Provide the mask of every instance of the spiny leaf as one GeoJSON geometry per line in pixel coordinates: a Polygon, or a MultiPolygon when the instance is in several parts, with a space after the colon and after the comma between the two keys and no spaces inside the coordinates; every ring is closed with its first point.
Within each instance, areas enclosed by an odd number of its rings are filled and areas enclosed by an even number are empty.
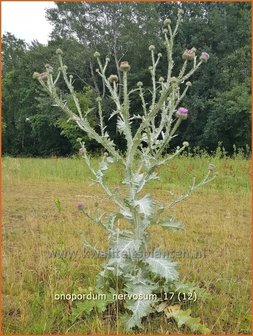
{"type": "Polygon", "coordinates": [[[117,120],[117,127],[120,133],[122,133],[126,128],[125,121],[123,120],[119,117],[117,120]]]}
{"type": "Polygon", "coordinates": [[[141,323],[141,319],[137,321],[138,320],[134,321],[132,318],[132,315],[129,313],[124,313],[126,314],[122,314],[119,319],[122,324],[128,331],[136,327],[138,328],[142,328],[143,327],[141,323]]]}
{"type": "Polygon", "coordinates": [[[152,213],[152,209],[153,203],[151,197],[148,195],[147,195],[142,198],[142,199],[135,201],[135,207],[136,205],[139,209],[140,213],[144,214],[145,217],[147,217],[151,215],[152,213]]]}
{"type": "Polygon", "coordinates": [[[76,318],[84,313],[85,314],[90,315],[90,314],[94,307],[94,301],[90,300],[84,300],[86,301],[77,303],[76,307],[73,308],[73,313],[72,313],[75,318],[76,318]]]}
{"type": "Polygon", "coordinates": [[[142,182],[144,174],[142,173],[143,174],[139,174],[135,173],[137,174],[133,174],[132,179],[127,178],[122,181],[123,184],[128,184],[126,185],[133,184],[137,186],[139,186],[140,182],[142,182]]]}
{"type": "Polygon", "coordinates": [[[113,212],[107,216],[106,219],[106,225],[112,229],[113,229],[116,221],[117,220],[120,218],[124,217],[123,216],[121,213],[117,212],[113,212]]]}
{"type": "Polygon", "coordinates": [[[133,218],[133,216],[131,210],[128,208],[124,209],[124,210],[122,209],[120,210],[121,214],[127,219],[132,220],[133,218]]]}
{"type": "Polygon", "coordinates": [[[139,282],[137,283],[127,283],[126,286],[128,292],[132,294],[138,294],[138,295],[142,294],[145,295],[153,293],[151,292],[157,287],[153,284],[149,284],[145,282],[139,282]]]}
{"type": "Polygon", "coordinates": [[[137,326],[137,327],[141,328],[141,321],[143,317],[148,315],[152,310],[151,303],[152,305],[152,301],[146,300],[137,300],[134,302],[127,302],[125,307],[132,311],[132,316],[126,321],[125,325],[128,330],[133,328],[137,326]]]}
{"type": "Polygon", "coordinates": [[[157,173],[153,172],[155,173],[153,173],[148,177],[146,181],[155,180],[160,180],[160,178],[157,173]]]}
{"type": "Polygon", "coordinates": [[[118,276],[123,274],[123,270],[126,266],[126,262],[125,264],[126,259],[122,257],[118,257],[120,258],[115,257],[110,259],[109,260],[105,267],[107,270],[112,271],[112,273],[118,276]]]}
{"type": "Polygon", "coordinates": [[[135,173],[137,174],[133,174],[132,181],[134,184],[139,185],[140,183],[143,179],[144,174],[142,173],[143,174],[139,174],[135,173]]]}
{"type": "Polygon", "coordinates": [[[109,300],[96,300],[95,304],[95,308],[99,314],[100,313],[101,313],[105,311],[107,307],[110,302],[107,301],[109,300]]]}
{"type": "Polygon", "coordinates": [[[200,319],[199,317],[195,318],[191,316],[191,311],[190,309],[184,310],[179,309],[178,305],[174,305],[176,306],[170,306],[165,309],[165,313],[168,318],[169,318],[173,317],[177,323],[179,327],[183,326],[184,325],[191,329],[192,332],[199,332],[202,334],[210,334],[210,330],[204,325],[200,323],[200,319]]]}
{"type": "Polygon", "coordinates": [[[179,279],[178,278],[178,271],[177,273],[175,266],[176,268],[177,263],[169,261],[169,260],[163,257],[158,258],[152,257],[148,257],[145,261],[150,267],[151,271],[156,274],[164,278],[168,281],[171,281],[179,279]]]}
{"type": "Polygon", "coordinates": [[[141,244],[141,240],[137,239],[124,238],[120,237],[114,241],[112,251],[111,249],[111,253],[115,254],[115,256],[120,257],[130,256],[131,253],[138,252],[139,249],[141,244]]]}
{"type": "Polygon", "coordinates": [[[140,271],[137,277],[128,276],[129,280],[126,284],[125,289],[131,295],[137,295],[138,297],[137,301],[130,300],[126,302],[126,308],[132,311],[133,315],[125,322],[127,329],[130,329],[134,327],[141,327],[141,323],[142,317],[146,316],[153,310],[152,305],[154,302],[150,296],[153,293],[151,292],[157,288],[155,284],[148,281],[142,277],[142,272],[140,271]]]}
{"type": "Polygon", "coordinates": [[[116,110],[114,110],[110,116],[108,120],[109,120],[114,117],[114,116],[118,114],[118,111],[116,110]]]}
{"type": "Polygon", "coordinates": [[[101,313],[105,311],[109,303],[113,302],[112,298],[111,300],[105,299],[107,300],[85,300],[76,304],[76,307],[73,308],[72,313],[72,318],[71,318],[73,321],[80,317],[84,315],[90,315],[93,310],[97,310],[97,312],[101,313]]]}

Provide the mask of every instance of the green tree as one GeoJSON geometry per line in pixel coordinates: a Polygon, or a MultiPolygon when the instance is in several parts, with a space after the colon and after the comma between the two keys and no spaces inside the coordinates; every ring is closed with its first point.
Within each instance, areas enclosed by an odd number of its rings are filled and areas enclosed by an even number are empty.
{"type": "MultiPolygon", "coordinates": [[[[65,120],[58,124],[59,111],[44,95],[40,88],[30,77],[34,71],[44,71],[45,62],[50,64],[57,71],[55,51],[59,47],[64,51],[65,61],[68,66],[68,74],[73,75],[73,84],[76,91],[86,99],[86,90],[90,88],[102,97],[108,131],[117,145],[124,151],[125,146],[116,130],[116,117],[111,117],[113,104],[103,83],[96,72],[97,67],[93,55],[96,50],[100,51],[102,60],[109,56],[111,60],[107,74],[117,74],[121,85],[121,75],[118,71],[118,62],[128,60],[131,66],[129,74],[129,85],[134,87],[139,80],[151,89],[150,73],[147,69],[150,65],[148,45],[155,45],[157,50],[161,50],[164,60],[166,51],[163,45],[159,45],[157,37],[162,29],[162,20],[169,16],[173,23],[179,6],[184,9],[184,21],[178,32],[173,71],[176,76],[182,61],[181,56],[186,48],[197,47],[197,54],[204,50],[210,54],[209,66],[200,73],[194,75],[190,98],[185,98],[182,102],[190,111],[189,118],[183,127],[182,134],[173,141],[172,147],[177,145],[182,139],[187,139],[192,146],[201,146],[213,151],[221,140],[228,150],[232,152],[234,143],[239,147],[250,143],[250,76],[251,34],[250,29],[251,5],[247,3],[181,3],[177,2],[139,3],[111,3],[59,2],[56,8],[47,10],[47,17],[54,27],[51,39],[46,46],[34,41],[29,45],[9,33],[3,35],[3,108],[2,123],[4,127],[3,138],[3,152],[13,155],[48,155],[56,149],[57,155],[66,155],[74,152],[76,130],[65,120]]],[[[131,115],[141,110],[141,105],[135,92],[131,96],[131,115]]],[[[166,64],[163,60],[157,73],[164,74],[166,64]]],[[[93,142],[86,145],[92,151],[99,150],[93,142]]],[[[98,112],[95,108],[89,116],[96,121],[98,112]]],[[[62,91],[67,91],[64,83],[61,78],[59,84],[62,91]]],[[[91,93],[91,107],[97,106],[91,93]]],[[[145,99],[148,103],[152,96],[147,92],[145,99]]]]}
{"type": "Polygon", "coordinates": [[[74,39],[51,41],[47,47],[35,41],[29,46],[22,41],[17,39],[11,34],[6,34],[3,38],[3,56],[4,64],[3,87],[3,123],[5,126],[5,130],[3,134],[3,153],[13,155],[49,155],[53,153],[60,155],[66,155],[72,153],[73,149],[69,140],[62,132],[62,128],[57,123],[59,112],[52,104],[41,90],[37,83],[34,82],[31,75],[35,70],[40,69],[43,71],[45,61],[55,67],[55,49],[60,46],[67,50],[66,55],[71,60],[78,58],[70,69],[71,73],[75,76],[75,85],[78,90],[82,90],[85,83],[75,75],[78,74],[85,77],[82,68],[81,60],[82,56],[80,45],[74,39]]]}
{"type": "MultiPolygon", "coordinates": [[[[96,49],[102,50],[102,56],[111,55],[117,64],[122,57],[131,62],[132,71],[129,78],[131,84],[141,79],[145,84],[149,84],[149,72],[145,68],[149,65],[147,48],[149,44],[156,44],[157,36],[160,28],[157,24],[157,18],[163,19],[169,16],[173,22],[179,6],[184,10],[184,22],[178,33],[178,43],[174,53],[180,56],[175,57],[174,71],[177,72],[181,61],[180,54],[187,48],[196,47],[199,52],[206,50],[210,55],[210,63],[203,73],[195,75],[191,98],[185,99],[183,103],[189,107],[191,114],[182,134],[182,138],[187,138],[193,146],[202,146],[211,150],[215,149],[221,140],[226,145],[228,150],[233,151],[233,144],[240,146],[250,143],[250,121],[249,110],[245,114],[246,103],[242,111],[238,99],[234,99],[234,109],[237,113],[228,117],[234,121],[231,132],[222,132],[222,127],[226,124],[229,112],[222,112],[217,104],[217,97],[226,99],[231,91],[241,92],[247,102],[250,97],[249,79],[250,73],[250,15],[251,5],[247,3],[173,3],[169,2],[145,4],[141,3],[98,3],[64,3],[57,3],[57,8],[48,10],[47,17],[54,26],[53,35],[68,36],[75,36],[85,48],[90,48],[89,58],[96,49]],[[236,127],[241,124],[242,131],[239,132],[236,127]],[[219,124],[216,118],[219,114],[219,124]],[[221,92],[225,92],[222,97],[221,92]]],[[[132,102],[133,111],[140,109],[138,103],[133,95],[132,102]]],[[[92,59],[90,59],[90,68],[94,68],[92,59]]],[[[117,72],[116,67],[109,70],[117,72]]],[[[161,74],[165,69],[161,67],[161,74]]],[[[98,91],[103,92],[101,86],[98,91]]]]}
{"type": "MultiPolygon", "coordinates": [[[[185,11],[185,20],[180,33],[181,44],[190,47],[194,46],[198,49],[202,46],[210,55],[209,66],[204,69],[202,75],[196,74],[191,98],[185,100],[184,104],[188,106],[191,112],[189,120],[181,137],[189,140],[192,146],[201,146],[213,151],[219,142],[223,143],[228,151],[233,152],[233,144],[244,146],[250,143],[250,100],[251,46],[250,42],[251,38],[250,24],[251,14],[251,5],[247,3],[185,3],[181,5],[185,11]]],[[[168,4],[162,4],[164,10],[168,4]]]]}

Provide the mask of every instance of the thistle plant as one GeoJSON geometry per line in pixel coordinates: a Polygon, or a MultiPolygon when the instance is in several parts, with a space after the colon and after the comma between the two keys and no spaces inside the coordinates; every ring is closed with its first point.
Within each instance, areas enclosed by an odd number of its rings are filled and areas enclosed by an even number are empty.
{"type": "MultiPolygon", "coordinates": [[[[176,24],[172,27],[170,19],[165,19],[163,33],[167,59],[167,72],[163,78],[156,75],[162,56],[161,52],[157,54],[154,44],[149,47],[152,63],[149,69],[152,84],[151,99],[147,99],[147,93],[142,82],[138,82],[135,88],[128,90],[128,75],[131,68],[128,61],[123,61],[118,65],[123,77],[120,85],[118,75],[106,73],[110,59],[102,61],[99,51],[94,54],[98,64],[97,73],[101,78],[115,106],[110,118],[117,116],[116,129],[127,142],[126,153],[121,153],[107,131],[103,110],[103,100],[99,96],[96,100],[99,119],[99,132],[92,128],[88,120],[88,115],[93,109],[82,111],[73,86],[73,76],[69,75],[66,67],[63,62],[63,52],[59,48],[56,52],[60,63],[56,77],[51,66],[46,64],[46,72],[33,74],[58,107],[92,139],[96,140],[105,150],[98,167],[95,168],[82,140],[80,140],[80,152],[94,177],[94,181],[99,184],[118,209],[106,215],[99,215],[97,211],[95,217],[80,204],[78,206],[91,220],[106,229],[109,247],[106,260],[97,278],[98,289],[102,292],[128,294],[127,298],[120,304],[118,299],[108,300],[104,308],[111,302],[120,307],[121,317],[127,329],[142,327],[143,318],[151,313],[164,311],[168,318],[174,318],[180,325],[188,325],[192,330],[207,333],[208,329],[199,323],[199,319],[193,318],[190,310],[182,310],[177,299],[165,302],[164,295],[169,292],[176,293],[182,288],[186,291],[190,289],[189,285],[180,282],[176,263],[168,258],[159,247],[150,252],[148,228],[152,225],[157,225],[167,229],[182,229],[183,225],[175,218],[167,215],[176,204],[186,199],[196,190],[214,179],[214,165],[210,164],[205,175],[201,181],[194,180],[187,193],[172,198],[168,204],[163,205],[145,192],[145,187],[150,181],[159,179],[158,167],[168,163],[185,150],[189,144],[185,141],[173,151],[167,154],[170,144],[182,122],[188,117],[189,110],[181,104],[191,85],[190,78],[210,56],[204,51],[198,58],[195,47],[182,53],[183,63],[179,74],[174,74],[173,50],[174,42],[183,14],[181,9],[178,13],[176,24]],[[105,178],[113,162],[118,162],[124,175],[122,191],[112,189],[107,183],[105,178]],[[60,94],[56,84],[62,75],[76,108],[74,112],[70,109],[60,94]],[[130,115],[131,97],[133,93],[138,95],[142,106],[142,110],[130,115]],[[122,221],[128,225],[118,225],[122,221]]],[[[85,246],[98,251],[93,242],[85,240],[85,246]]]]}

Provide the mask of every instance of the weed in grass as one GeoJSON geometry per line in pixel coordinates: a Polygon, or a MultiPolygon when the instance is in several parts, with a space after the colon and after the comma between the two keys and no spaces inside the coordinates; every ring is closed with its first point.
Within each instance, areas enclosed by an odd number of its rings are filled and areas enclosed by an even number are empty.
{"type": "MultiPolygon", "coordinates": [[[[81,251],[80,233],[99,239],[101,249],[107,248],[103,230],[97,228],[77,211],[76,204],[79,200],[84,201],[88,207],[93,207],[95,200],[100,201],[105,209],[110,209],[111,204],[98,189],[89,183],[89,173],[81,178],[73,173],[73,169],[84,169],[81,160],[59,159],[57,165],[65,168],[58,170],[59,176],[50,177],[55,161],[48,159],[17,159],[5,158],[3,164],[3,333],[8,334],[65,333],[74,334],[103,333],[112,334],[117,332],[115,321],[96,313],[93,320],[88,319],[73,321],[69,315],[68,302],[54,300],[54,294],[60,292],[87,292],[89,287],[94,287],[96,275],[103,260],[98,258],[83,258],[80,253],[78,257],[66,258],[50,257],[49,252],[58,250],[81,251]],[[55,199],[61,200],[62,210],[59,214],[55,206],[55,199]]],[[[219,167],[220,175],[205,193],[204,203],[202,190],[188,200],[185,207],[178,205],[174,215],[187,225],[187,232],[175,232],[172,236],[158,228],[152,228],[152,236],[151,245],[161,244],[164,250],[171,251],[180,249],[190,251],[205,250],[205,258],[191,258],[179,257],[181,278],[188,282],[194,282],[208,292],[208,296],[192,308],[195,316],[200,316],[203,322],[212,327],[212,333],[238,334],[251,332],[251,242],[250,162],[239,158],[217,159],[214,163],[219,167]]],[[[183,166],[191,166],[191,174],[197,176],[210,159],[204,158],[181,157],[173,162],[173,167],[161,168],[162,182],[155,181],[152,186],[157,200],[164,201],[168,196],[164,184],[173,185],[179,194],[182,190],[177,186],[186,184],[190,179],[188,173],[176,176],[169,169],[181,170],[183,166]]],[[[153,317],[144,321],[145,333],[180,333],[175,324],[167,322],[159,317],[153,317]]],[[[117,167],[113,167],[112,174],[108,178],[112,186],[117,186],[117,167]]],[[[119,332],[123,333],[123,326],[118,326],[119,332]]],[[[78,303],[74,301],[73,308],[78,303]]]]}

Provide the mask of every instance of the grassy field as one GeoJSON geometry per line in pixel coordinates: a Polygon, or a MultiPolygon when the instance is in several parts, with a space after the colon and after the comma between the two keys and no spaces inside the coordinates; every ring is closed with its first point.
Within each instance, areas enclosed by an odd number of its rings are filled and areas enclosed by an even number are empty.
{"type": "MultiPolygon", "coordinates": [[[[71,311],[70,302],[54,300],[54,293],[75,293],[89,291],[94,287],[95,277],[100,268],[101,259],[88,259],[81,256],[83,235],[92,242],[97,242],[100,249],[106,248],[107,241],[104,231],[88,221],[76,207],[77,201],[83,201],[88,209],[98,202],[105,211],[113,207],[98,185],[91,184],[91,176],[83,161],[78,159],[25,159],[3,158],[3,171],[3,334],[115,334],[117,330],[116,323],[110,317],[97,314],[91,319],[74,320],[71,311]],[[52,256],[52,251],[75,251],[75,255],[52,256]]],[[[181,232],[167,231],[161,228],[150,228],[152,246],[160,245],[163,250],[188,250],[193,254],[197,251],[205,251],[202,258],[178,258],[180,276],[189,282],[193,282],[209,292],[205,299],[200,299],[192,308],[193,316],[200,316],[202,321],[210,328],[213,334],[251,334],[251,171],[250,162],[239,157],[232,159],[221,159],[215,157],[210,160],[216,165],[219,175],[215,181],[199,190],[189,199],[175,207],[173,214],[185,224],[185,230],[181,232]]],[[[147,188],[157,201],[167,202],[169,190],[176,194],[187,190],[194,176],[200,179],[206,172],[210,158],[203,156],[202,158],[180,157],[160,170],[161,181],[151,182],[147,188]]],[[[187,333],[187,330],[178,330],[174,323],[168,323],[165,319],[156,317],[146,320],[144,334],[187,333]]],[[[111,186],[118,186],[122,173],[118,165],[114,165],[108,176],[108,181],[111,186]]],[[[123,333],[122,327],[118,325],[118,332],[123,333]]]]}

